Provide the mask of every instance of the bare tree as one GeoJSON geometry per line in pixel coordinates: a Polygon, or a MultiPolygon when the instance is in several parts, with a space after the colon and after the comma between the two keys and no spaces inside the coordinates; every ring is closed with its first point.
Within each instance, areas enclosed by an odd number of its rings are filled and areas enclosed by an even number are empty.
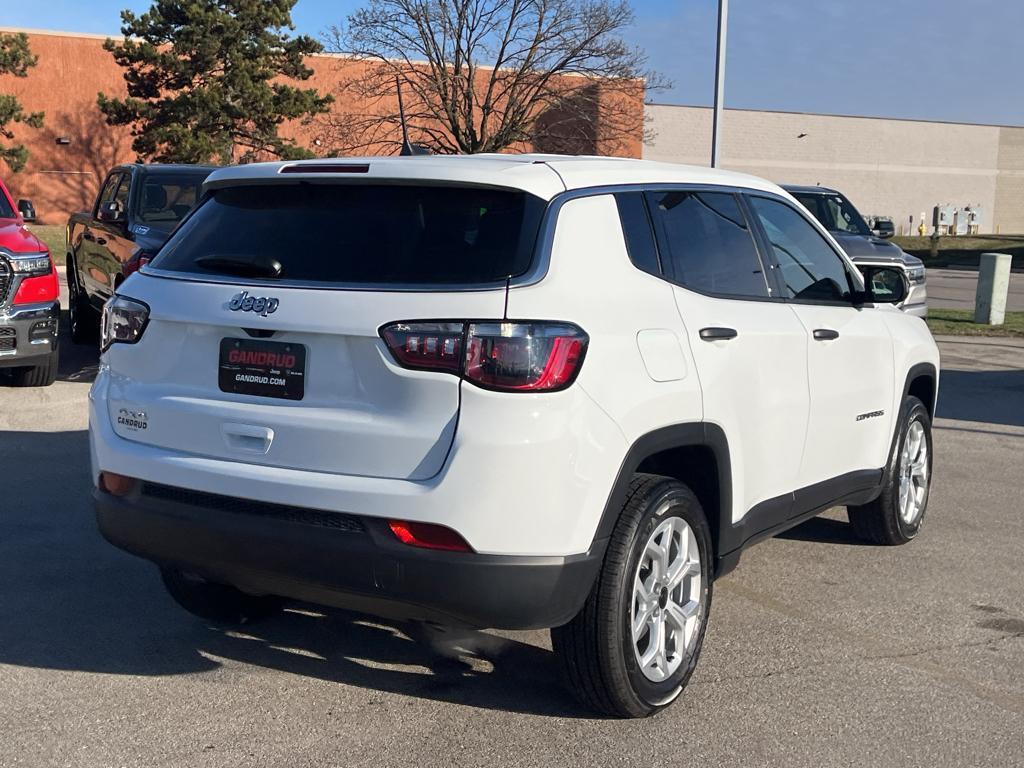
{"type": "Polygon", "coordinates": [[[330,149],[336,152],[370,151],[401,144],[396,90],[396,77],[405,98],[405,111],[413,141],[440,153],[481,153],[528,143],[541,152],[613,152],[643,137],[643,90],[663,85],[646,67],[646,56],[620,37],[634,19],[630,5],[622,0],[370,0],[366,6],[349,16],[343,27],[332,27],[326,35],[327,49],[350,58],[339,63],[343,111],[336,110],[325,121],[323,134],[330,149]]]}

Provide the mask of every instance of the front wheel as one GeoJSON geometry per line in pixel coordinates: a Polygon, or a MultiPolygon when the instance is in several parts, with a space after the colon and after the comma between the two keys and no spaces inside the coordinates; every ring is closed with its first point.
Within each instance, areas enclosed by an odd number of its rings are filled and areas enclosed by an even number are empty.
{"type": "Polygon", "coordinates": [[[47,356],[42,364],[36,366],[17,368],[11,373],[14,385],[20,387],[46,387],[51,385],[56,381],[59,367],[59,350],[56,349],[47,356]]]}
{"type": "Polygon", "coordinates": [[[932,472],[932,441],[930,416],[922,401],[909,395],[904,400],[898,434],[881,494],[873,501],[865,505],[848,507],[848,517],[857,534],[866,541],[884,545],[900,545],[908,542],[916,536],[921,527],[928,502],[932,472]]]}
{"type": "Polygon", "coordinates": [[[681,694],[697,663],[707,625],[712,593],[712,548],[708,525],[698,500],[686,486],[667,477],[639,474],[634,477],[620,517],[609,542],[601,572],[582,610],[569,624],[552,630],[552,643],[574,692],[585,705],[610,715],[620,717],[646,717],[668,706],[681,694]]]}

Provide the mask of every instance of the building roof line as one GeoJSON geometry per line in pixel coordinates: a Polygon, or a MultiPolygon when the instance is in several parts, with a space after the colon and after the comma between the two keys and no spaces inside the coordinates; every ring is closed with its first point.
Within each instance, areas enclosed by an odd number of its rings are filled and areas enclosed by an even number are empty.
{"type": "MultiPolygon", "coordinates": [[[[736,107],[725,107],[726,112],[746,112],[797,115],[817,117],[854,118],[856,119],[925,123],[947,125],[958,125],[978,127],[1007,128],[1024,129],[1024,125],[1005,123],[981,123],[952,120],[901,117],[878,115],[862,115],[839,113],[815,112],[796,110],[736,107]]],[[[687,104],[677,104],[647,101],[644,106],[672,107],[707,110],[713,109],[710,105],[687,104]]]]}

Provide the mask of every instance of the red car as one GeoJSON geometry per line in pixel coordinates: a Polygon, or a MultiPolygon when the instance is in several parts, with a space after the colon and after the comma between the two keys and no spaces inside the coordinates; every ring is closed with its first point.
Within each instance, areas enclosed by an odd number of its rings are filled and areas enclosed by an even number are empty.
{"type": "Polygon", "coordinates": [[[22,386],[48,386],[55,380],[58,369],[58,326],[60,311],[58,279],[48,247],[27,229],[22,211],[32,214],[32,205],[24,200],[16,207],[5,185],[0,180],[0,369],[12,369],[14,384],[22,386]]]}

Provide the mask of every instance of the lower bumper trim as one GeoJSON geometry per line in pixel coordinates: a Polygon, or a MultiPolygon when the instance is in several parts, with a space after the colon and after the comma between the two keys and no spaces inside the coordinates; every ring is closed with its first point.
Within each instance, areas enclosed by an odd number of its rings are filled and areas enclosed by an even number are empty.
{"type": "Polygon", "coordinates": [[[138,492],[123,498],[94,490],[96,516],[102,534],[114,545],[161,565],[180,568],[255,594],[270,594],[402,620],[422,620],[474,628],[529,629],[551,627],[566,623],[578,612],[591,589],[603,558],[604,541],[597,542],[590,552],[570,557],[534,557],[454,553],[413,548],[396,541],[383,519],[351,516],[363,526],[361,531],[352,526],[336,527],[312,524],[312,520],[240,511],[246,502],[238,499],[239,509],[226,510],[138,492]]]}

